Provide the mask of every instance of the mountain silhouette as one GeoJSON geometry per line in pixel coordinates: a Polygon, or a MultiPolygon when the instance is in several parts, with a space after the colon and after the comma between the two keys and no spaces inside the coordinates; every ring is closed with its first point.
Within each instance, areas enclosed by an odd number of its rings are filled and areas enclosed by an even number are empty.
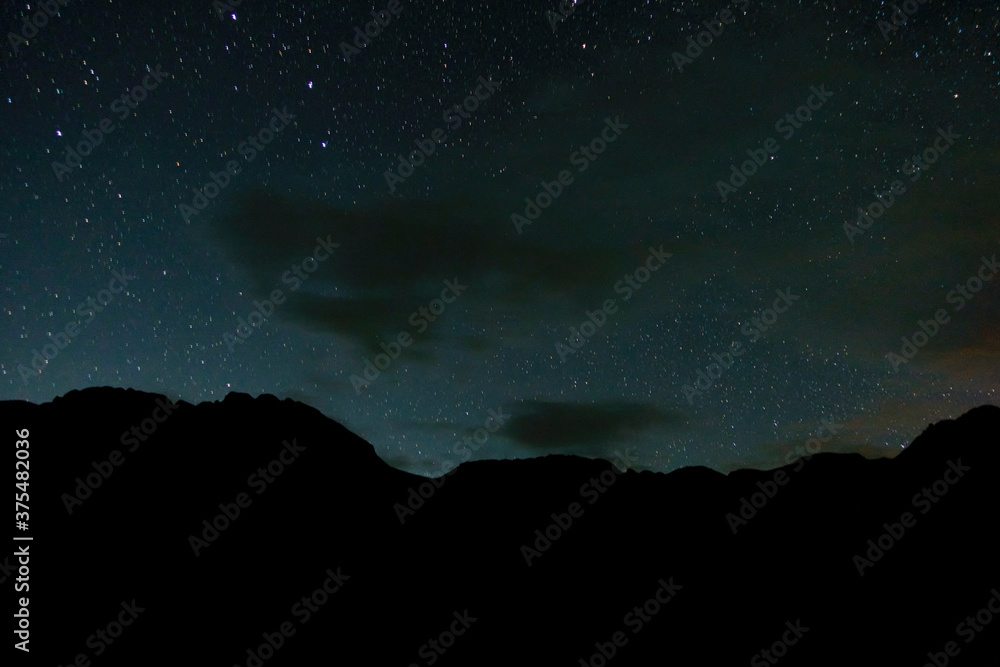
{"type": "Polygon", "coordinates": [[[396,470],[381,460],[370,444],[311,407],[267,395],[229,394],[223,401],[196,405],[134,390],[99,388],[75,391],[40,406],[21,401],[0,402],[8,449],[29,451],[28,526],[0,564],[0,580],[17,616],[27,597],[30,654],[15,654],[52,665],[106,665],[148,662],[235,665],[361,664],[384,665],[805,665],[996,665],[1000,649],[1000,568],[996,550],[999,407],[983,406],[930,426],[893,460],[823,452],[772,471],[742,470],[726,475],[700,466],[664,473],[626,471],[610,462],[569,456],[467,463],[436,481],[396,470]],[[28,573],[20,572],[17,551],[28,546],[28,573]]]}

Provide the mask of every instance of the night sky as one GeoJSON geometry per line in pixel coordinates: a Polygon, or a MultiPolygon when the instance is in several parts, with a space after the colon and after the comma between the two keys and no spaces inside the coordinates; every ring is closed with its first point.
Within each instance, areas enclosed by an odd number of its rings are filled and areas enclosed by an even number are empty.
{"type": "Polygon", "coordinates": [[[930,423],[996,400],[1000,377],[1000,266],[999,4],[946,2],[885,3],[636,2],[518,3],[201,1],[147,5],[97,0],[52,1],[52,18],[37,3],[5,6],[1,22],[7,35],[0,60],[4,129],[0,154],[1,398],[46,402],[71,390],[101,385],[134,388],[192,402],[220,400],[229,392],[266,393],[310,404],[367,439],[388,463],[413,472],[438,475],[444,462],[568,453],[607,458],[626,453],[640,469],[776,467],[806,445],[876,456],[896,454],[930,423]]]}

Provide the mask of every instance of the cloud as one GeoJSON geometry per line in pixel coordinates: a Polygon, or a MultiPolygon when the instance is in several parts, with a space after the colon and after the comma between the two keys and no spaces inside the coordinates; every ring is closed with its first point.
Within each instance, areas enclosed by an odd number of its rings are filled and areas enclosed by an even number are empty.
{"type": "Polygon", "coordinates": [[[523,447],[536,448],[564,448],[591,445],[604,445],[616,440],[635,437],[639,432],[661,426],[674,427],[685,424],[687,420],[682,412],[662,409],[647,404],[630,402],[609,402],[593,404],[581,403],[565,403],[534,400],[512,404],[507,407],[513,416],[504,429],[504,435],[523,447]]]}
{"type": "MultiPolygon", "coordinates": [[[[631,249],[608,243],[575,244],[573,239],[539,243],[511,239],[510,211],[456,197],[437,201],[387,200],[365,209],[348,211],[316,201],[307,201],[257,190],[238,199],[233,210],[212,220],[208,240],[224,249],[249,278],[255,295],[261,299],[275,289],[282,289],[289,297],[276,314],[311,330],[346,336],[375,351],[379,342],[392,340],[402,331],[413,333],[409,317],[441,294],[446,280],[468,286],[468,291],[445,310],[444,320],[464,312],[468,334],[461,339],[479,350],[490,344],[471,332],[491,329],[497,320],[477,322],[476,318],[496,308],[517,309],[565,307],[574,311],[605,299],[624,268],[632,269],[631,249]],[[341,245],[294,294],[281,279],[291,268],[311,256],[318,236],[341,245]]],[[[427,329],[426,338],[441,337],[448,328],[432,325],[427,329]]]]}

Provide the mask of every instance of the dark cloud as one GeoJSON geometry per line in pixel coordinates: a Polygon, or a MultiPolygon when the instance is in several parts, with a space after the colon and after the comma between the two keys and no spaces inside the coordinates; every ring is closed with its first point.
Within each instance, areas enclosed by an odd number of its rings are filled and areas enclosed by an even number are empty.
{"type": "Polygon", "coordinates": [[[639,432],[659,426],[675,427],[686,423],[686,417],[680,411],[664,410],[647,404],[628,402],[610,402],[594,404],[539,401],[527,401],[506,406],[512,415],[510,422],[505,426],[503,434],[525,447],[535,448],[568,447],[592,445],[604,445],[618,439],[636,436],[639,432]]]}
{"type": "MultiPolygon", "coordinates": [[[[489,304],[514,309],[546,303],[598,303],[608,296],[622,268],[632,261],[629,250],[607,242],[573,246],[573,241],[548,244],[510,241],[509,211],[485,208],[457,198],[446,201],[388,201],[364,210],[347,211],[319,203],[256,191],[239,200],[234,210],[213,220],[209,241],[224,248],[234,263],[249,275],[257,299],[281,288],[289,300],[277,309],[278,317],[290,319],[307,329],[344,335],[375,351],[402,331],[415,332],[411,316],[446,290],[446,280],[469,288],[446,312],[444,318],[489,304]],[[297,290],[293,290],[291,267],[312,256],[318,237],[340,245],[297,290]]],[[[480,350],[490,344],[469,334],[467,343],[480,350]]],[[[441,336],[444,328],[432,325],[427,328],[427,338],[441,336]]]]}

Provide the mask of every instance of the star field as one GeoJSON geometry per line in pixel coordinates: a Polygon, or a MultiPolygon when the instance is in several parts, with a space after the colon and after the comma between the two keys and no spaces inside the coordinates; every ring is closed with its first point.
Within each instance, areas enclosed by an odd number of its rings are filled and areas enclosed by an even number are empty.
{"type": "Polygon", "coordinates": [[[903,20],[885,3],[628,2],[526,3],[453,6],[442,2],[189,2],[149,8],[100,0],[68,3],[26,38],[37,4],[6,7],[0,100],[7,126],[0,151],[0,290],[0,386],[5,397],[45,402],[74,389],[110,384],[194,402],[220,400],[229,392],[268,393],[310,404],[364,437],[392,466],[433,475],[497,409],[511,415],[472,458],[508,458],[563,453],[608,457],[626,447],[645,469],[774,467],[831,421],[839,426],[825,450],[892,456],[932,422],[996,400],[1000,363],[996,317],[1000,286],[989,268],[999,250],[997,105],[1000,97],[997,3],[927,1],[903,20]]]}

